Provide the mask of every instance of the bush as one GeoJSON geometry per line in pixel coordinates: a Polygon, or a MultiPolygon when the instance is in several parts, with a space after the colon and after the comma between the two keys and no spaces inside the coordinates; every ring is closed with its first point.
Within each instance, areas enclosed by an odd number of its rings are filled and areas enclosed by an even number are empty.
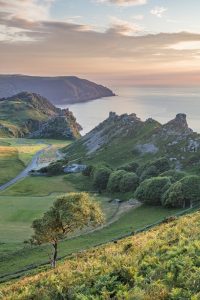
{"type": "Polygon", "coordinates": [[[93,184],[94,188],[98,189],[99,193],[100,192],[106,189],[111,172],[111,170],[107,167],[99,167],[94,171],[93,184]]]}
{"type": "Polygon", "coordinates": [[[186,176],[186,173],[179,171],[174,170],[171,170],[164,172],[159,175],[162,177],[170,177],[171,182],[174,183],[180,180],[186,176]]]}
{"type": "Polygon", "coordinates": [[[50,163],[50,165],[46,167],[40,169],[41,174],[42,173],[46,173],[49,176],[53,176],[62,174],[63,172],[63,161],[56,161],[58,162],[54,162],[50,163]]]}
{"type": "Polygon", "coordinates": [[[153,177],[155,178],[148,179],[142,182],[135,192],[135,197],[142,202],[145,202],[146,204],[155,205],[160,205],[161,203],[162,196],[170,186],[171,184],[169,177],[153,177]]]}
{"type": "Polygon", "coordinates": [[[187,176],[178,181],[171,186],[165,193],[162,198],[162,204],[167,207],[170,207],[181,208],[193,206],[197,203],[200,203],[200,177],[198,176],[193,175],[191,176],[187,176]]]}
{"type": "Polygon", "coordinates": [[[117,169],[119,170],[124,170],[128,172],[137,172],[135,171],[139,168],[139,164],[137,162],[133,161],[134,162],[131,162],[121,166],[121,167],[117,169]]]}
{"type": "Polygon", "coordinates": [[[152,165],[153,166],[151,166],[143,171],[142,175],[140,177],[140,182],[144,181],[145,179],[149,179],[149,178],[158,176],[159,173],[156,167],[152,165]]]}
{"type": "Polygon", "coordinates": [[[151,162],[149,162],[142,166],[138,168],[136,174],[140,177],[140,181],[142,181],[149,178],[158,176],[160,174],[164,172],[169,170],[170,168],[170,163],[168,159],[166,158],[160,158],[156,160],[150,163],[151,162]]]}
{"type": "Polygon", "coordinates": [[[120,187],[119,185],[120,192],[124,192],[135,191],[138,186],[139,182],[139,180],[136,174],[135,173],[127,172],[127,173],[123,175],[120,181],[120,187]]]}
{"type": "Polygon", "coordinates": [[[127,175],[127,172],[123,170],[118,170],[113,172],[112,172],[109,179],[108,183],[107,188],[109,192],[120,192],[120,182],[122,178],[126,173],[127,175]]]}
{"type": "Polygon", "coordinates": [[[93,173],[94,169],[94,166],[92,165],[88,165],[82,172],[83,175],[87,177],[91,177],[93,173]]]}

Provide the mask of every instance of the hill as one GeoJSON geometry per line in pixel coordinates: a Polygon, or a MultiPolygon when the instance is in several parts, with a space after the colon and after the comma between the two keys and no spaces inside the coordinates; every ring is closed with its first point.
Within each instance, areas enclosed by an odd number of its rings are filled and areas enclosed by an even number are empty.
{"type": "Polygon", "coordinates": [[[76,300],[81,299],[111,299],[160,300],[191,299],[196,300],[200,298],[199,287],[199,277],[200,225],[200,213],[198,212],[193,214],[173,220],[169,220],[165,223],[147,232],[134,235],[117,242],[112,242],[105,246],[101,246],[76,255],[72,259],[68,259],[63,263],[54,271],[47,271],[30,277],[26,277],[12,284],[2,287],[2,299],[72,299],[76,300]]]}
{"type": "Polygon", "coordinates": [[[81,128],[79,124],[77,124],[76,120],[71,112],[67,109],[63,110],[57,108],[50,102],[45,98],[39,95],[34,93],[23,92],[8,98],[4,98],[0,99],[0,137],[23,137],[46,138],[58,138],[62,139],[71,138],[71,139],[76,138],[80,136],[79,132],[81,128]]]}
{"type": "Polygon", "coordinates": [[[62,104],[77,103],[92,100],[103,97],[114,96],[113,92],[109,89],[103,86],[90,81],[73,76],[49,77],[28,76],[22,75],[0,75],[0,97],[9,97],[22,92],[26,91],[39,94],[48,99],[55,104],[62,104]]]}
{"type": "Polygon", "coordinates": [[[64,150],[71,160],[82,159],[82,160],[92,164],[104,162],[114,167],[116,167],[134,160],[143,163],[149,160],[155,159],[159,157],[166,157],[175,164],[176,169],[180,169],[189,165],[192,167],[198,164],[200,156],[200,135],[192,131],[188,126],[186,116],[185,114],[177,114],[174,119],[163,125],[156,121],[150,118],[145,121],[140,120],[135,114],[129,114],[118,115],[112,112],[111,112],[108,118],[87,134],[68,148],[64,150]]]}

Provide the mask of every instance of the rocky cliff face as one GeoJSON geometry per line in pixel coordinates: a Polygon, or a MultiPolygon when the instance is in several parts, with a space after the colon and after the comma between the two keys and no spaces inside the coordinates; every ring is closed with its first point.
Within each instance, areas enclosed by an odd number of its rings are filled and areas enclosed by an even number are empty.
{"type": "Polygon", "coordinates": [[[62,110],[56,107],[46,99],[37,94],[25,92],[8,98],[4,98],[0,99],[0,137],[21,137],[44,138],[74,139],[80,137],[81,126],[77,123],[75,118],[72,113],[67,109],[62,110]]]}
{"type": "Polygon", "coordinates": [[[121,161],[129,161],[132,159],[142,160],[147,156],[150,158],[157,157],[167,156],[171,161],[175,161],[179,167],[191,157],[195,155],[195,157],[199,155],[199,162],[200,160],[200,135],[192,131],[188,126],[186,116],[185,114],[177,114],[174,119],[163,125],[156,121],[150,118],[145,121],[141,121],[135,114],[124,114],[119,116],[111,111],[108,118],[94,129],[83,137],[73,145],[66,150],[67,154],[78,153],[77,157],[80,158],[80,154],[88,160],[103,161],[117,165],[121,161]]]}
{"type": "Polygon", "coordinates": [[[54,77],[39,77],[35,76],[13,75],[0,75],[0,97],[9,97],[19,93],[26,91],[39,94],[48,99],[54,104],[62,104],[77,103],[92,100],[103,97],[114,96],[114,93],[109,89],[103,86],[87,80],[72,76],[54,77]]]}

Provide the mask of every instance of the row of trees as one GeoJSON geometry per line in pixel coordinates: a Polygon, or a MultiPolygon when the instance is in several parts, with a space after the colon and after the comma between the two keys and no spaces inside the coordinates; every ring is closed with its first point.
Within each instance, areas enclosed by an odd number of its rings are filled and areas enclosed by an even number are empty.
{"type": "Polygon", "coordinates": [[[200,177],[195,175],[189,175],[191,176],[186,176],[179,180],[175,182],[171,181],[171,177],[154,177],[143,181],[137,189],[135,193],[135,197],[139,200],[148,204],[153,205],[162,205],[166,207],[182,208],[189,207],[193,206],[200,202],[200,177]]]}
{"type": "Polygon", "coordinates": [[[144,164],[141,166],[136,162],[131,162],[127,164],[123,165],[119,169],[114,170],[109,166],[105,165],[95,166],[89,166],[83,171],[83,175],[88,176],[92,179],[93,184],[94,188],[100,192],[105,191],[112,193],[116,193],[119,192],[123,193],[128,192],[134,192],[142,181],[149,178],[157,176],[163,172],[169,171],[170,165],[167,159],[161,158],[153,162],[144,164]]]}
{"type": "Polygon", "coordinates": [[[121,193],[132,192],[134,197],[143,202],[152,205],[161,205],[168,207],[182,208],[191,206],[200,201],[200,177],[196,176],[187,176],[186,173],[174,170],[166,158],[161,158],[154,161],[144,164],[140,166],[136,161],[122,166],[116,170],[111,169],[109,166],[88,166],[83,174],[86,176],[90,176],[93,182],[94,188],[100,192],[105,191],[111,193],[121,193]]]}

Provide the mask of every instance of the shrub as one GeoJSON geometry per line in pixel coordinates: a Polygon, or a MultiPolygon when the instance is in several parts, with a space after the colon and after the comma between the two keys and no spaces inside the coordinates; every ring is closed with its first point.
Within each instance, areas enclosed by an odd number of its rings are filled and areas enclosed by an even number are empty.
{"type": "Polygon", "coordinates": [[[91,177],[94,170],[94,166],[92,165],[88,165],[82,172],[83,175],[87,177],[91,177]]]}
{"type": "Polygon", "coordinates": [[[117,169],[119,170],[124,170],[128,172],[137,172],[135,171],[139,168],[139,164],[137,162],[133,161],[134,162],[131,162],[121,166],[121,167],[117,169]]]}
{"type": "Polygon", "coordinates": [[[162,196],[170,186],[171,184],[169,177],[153,177],[155,178],[148,179],[142,182],[135,192],[135,197],[139,200],[146,203],[146,204],[155,205],[160,205],[162,196]]]}
{"type": "Polygon", "coordinates": [[[113,172],[112,172],[109,179],[107,187],[108,191],[113,192],[120,192],[120,182],[122,178],[126,173],[127,175],[127,172],[123,170],[118,170],[113,172]]]}
{"type": "Polygon", "coordinates": [[[45,173],[50,176],[52,176],[59,175],[63,173],[63,161],[56,161],[58,162],[54,162],[50,163],[50,165],[46,167],[40,169],[41,174],[42,173],[45,173]]]}
{"type": "Polygon", "coordinates": [[[135,173],[127,172],[127,173],[123,175],[120,181],[120,187],[119,185],[120,192],[124,192],[135,191],[138,186],[139,182],[139,180],[136,174],[135,173]]]}
{"type": "Polygon", "coordinates": [[[166,158],[160,158],[156,160],[150,163],[151,162],[149,162],[142,166],[138,168],[136,174],[140,177],[140,181],[142,181],[149,178],[158,176],[160,174],[164,172],[169,170],[170,168],[170,164],[168,159],[166,158]]]}
{"type": "Polygon", "coordinates": [[[94,188],[98,189],[99,193],[100,192],[106,189],[111,172],[111,170],[107,167],[99,167],[94,171],[93,184],[94,188]]]}
{"type": "Polygon", "coordinates": [[[162,204],[167,207],[173,207],[178,208],[189,207],[199,202],[200,204],[200,178],[199,176],[191,175],[192,176],[187,176],[178,181],[171,186],[165,193],[162,198],[162,204]]]}
{"type": "Polygon", "coordinates": [[[158,172],[159,173],[156,167],[152,165],[153,166],[148,167],[150,168],[145,169],[140,177],[140,182],[144,181],[145,179],[149,179],[149,178],[158,176],[158,172]]]}
{"type": "Polygon", "coordinates": [[[170,177],[171,182],[174,183],[180,180],[187,175],[186,174],[186,173],[180,171],[172,170],[168,170],[170,171],[166,171],[160,174],[161,177],[170,177]]]}

